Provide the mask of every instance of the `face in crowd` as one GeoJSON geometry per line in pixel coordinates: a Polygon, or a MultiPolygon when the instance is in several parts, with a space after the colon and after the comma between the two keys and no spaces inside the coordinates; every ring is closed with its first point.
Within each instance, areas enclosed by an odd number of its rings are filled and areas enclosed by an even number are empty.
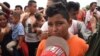
{"type": "Polygon", "coordinates": [[[0,27],[4,28],[5,27],[7,26],[7,20],[4,14],[2,13],[0,13],[0,27]]]}
{"type": "Polygon", "coordinates": [[[66,11],[66,7],[64,7],[62,3],[57,3],[56,5],[55,3],[53,7],[53,5],[48,7],[46,11],[46,15],[48,16],[48,24],[49,28],[48,26],[48,32],[49,36],[55,36],[64,37],[62,38],[67,39],[68,35],[68,31],[70,20],[69,22],[69,17],[67,9],[66,11]]]}
{"type": "Polygon", "coordinates": [[[36,1],[29,1],[28,4],[29,11],[34,14],[37,10],[37,6],[36,1]]]}

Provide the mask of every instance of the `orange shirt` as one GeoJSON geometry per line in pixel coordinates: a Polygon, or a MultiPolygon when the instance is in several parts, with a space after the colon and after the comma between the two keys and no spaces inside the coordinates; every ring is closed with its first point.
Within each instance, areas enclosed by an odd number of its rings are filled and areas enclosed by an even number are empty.
{"type": "MultiPolygon", "coordinates": [[[[79,36],[73,35],[71,38],[66,41],[68,43],[69,47],[69,56],[84,56],[87,50],[88,50],[88,46],[85,41],[78,37],[79,36]]],[[[38,47],[37,53],[36,56],[40,56],[45,47],[46,41],[46,39],[45,39],[43,40],[42,40],[38,47]]]]}

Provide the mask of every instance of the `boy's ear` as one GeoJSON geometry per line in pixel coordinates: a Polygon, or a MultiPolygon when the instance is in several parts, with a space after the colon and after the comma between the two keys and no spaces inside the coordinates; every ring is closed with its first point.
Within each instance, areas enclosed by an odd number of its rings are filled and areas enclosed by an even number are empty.
{"type": "Polygon", "coordinates": [[[72,24],[72,20],[71,17],[68,21],[69,25],[69,28],[72,24]]]}

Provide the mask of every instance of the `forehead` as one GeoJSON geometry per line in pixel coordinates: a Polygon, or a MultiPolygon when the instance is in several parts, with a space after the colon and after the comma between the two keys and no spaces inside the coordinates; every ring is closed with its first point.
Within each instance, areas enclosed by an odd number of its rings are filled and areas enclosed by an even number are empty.
{"type": "Polygon", "coordinates": [[[7,18],[3,15],[0,15],[0,19],[5,19],[7,18]]]}
{"type": "Polygon", "coordinates": [[[95,3],[93,3],[92,6],[97,6],[97,4],[95,3]]]}
{"type": "Polygon", "coordinates": [[[48,17],[48,22],[52,22],[59,21],[67,21],[61,14],[57,14],[51,17],[48,17]]]}
{"type": "Polygon", "coordinates": [[[20,7],[16,7],[15,9],[22,9],[20,7]]]}
{"type": "Polygon", "coordinates": [[[27,6],[37,6],[37,4],[35,3],[31,3],[31,4],[27,6]]]}

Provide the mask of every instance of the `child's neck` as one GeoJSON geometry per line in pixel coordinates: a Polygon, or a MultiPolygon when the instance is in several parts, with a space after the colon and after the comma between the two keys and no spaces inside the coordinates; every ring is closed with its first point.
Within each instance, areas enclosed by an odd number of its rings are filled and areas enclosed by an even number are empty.
{"type": "Polygon", "coordinates": [[[17,22],[13,25],[16,25],[20,22],[17,22]]]}

